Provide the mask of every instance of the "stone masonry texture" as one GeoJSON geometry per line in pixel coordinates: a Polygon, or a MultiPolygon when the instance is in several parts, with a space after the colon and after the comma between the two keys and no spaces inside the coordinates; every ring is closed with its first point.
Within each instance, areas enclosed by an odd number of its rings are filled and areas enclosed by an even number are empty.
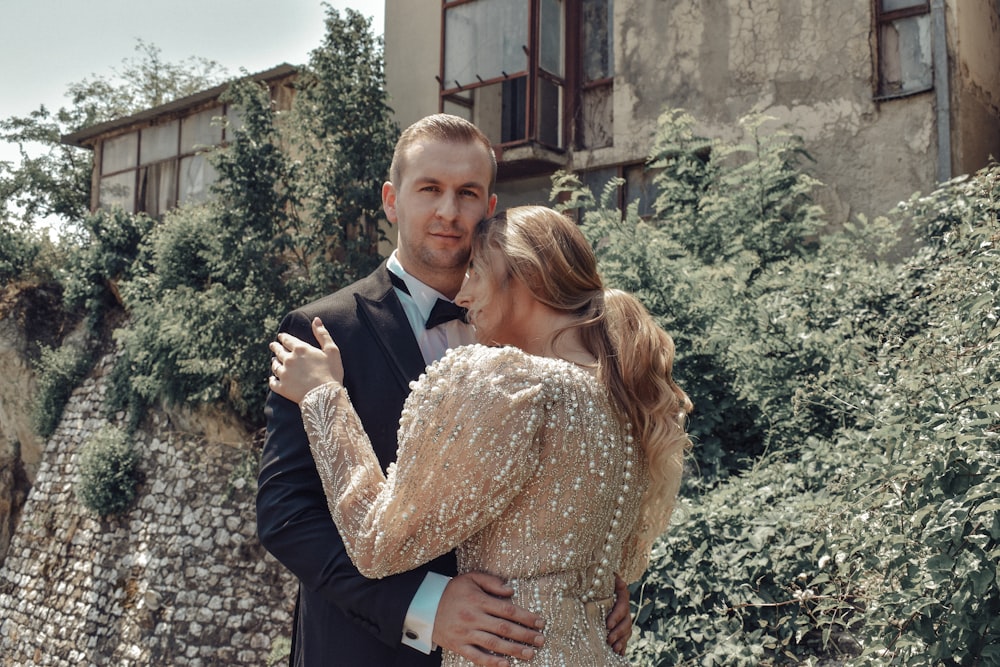
{"type": "Polygon", "coordinates": [[[267,665],[277,642],[288,640],[295,592],[294,578],[262,549],[257,537],[253,502],[258,445],[235,446],[206,442],[200,435],[177,432],[163,414],[153,414],[149,425],[135,435],[142,454],[142,478],[133,507],[122,516],[103,519],[84,507],[76,496],[80,449],[99,428],[124,418],[107,419],[102,406],[111,360],[109,356],[73,394],[57,430],[47,441],[38,473],[0,572],[0,667],[37,665],[58,667],[170,665],[196,667],[215,665],[267,665]]]}

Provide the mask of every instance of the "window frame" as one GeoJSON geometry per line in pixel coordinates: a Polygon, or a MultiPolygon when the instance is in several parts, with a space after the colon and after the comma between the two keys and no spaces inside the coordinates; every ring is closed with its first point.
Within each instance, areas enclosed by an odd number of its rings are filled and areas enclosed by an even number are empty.
{"type": "MultiPolygon", "coordinates": [[[[101,209],[124,204],[112,194],[106,201],[101,191],[106,181],[113,187],[115,180],[125,181],[131,176],[131,201],[123,208],[130,213],[145,213],[159,219],[168,211],[191,200],[192,196],[182,197],[182,182],[184,164],[209,150],[224,146],[230,141],[230,129],[227,123],[218,128],[217,142],[210,145],[200,144],[184,147],[182,141],[185,131],[185,121],[207,112],[214,111],[213,118],[231,119],[236,110],[233,106],[216,101],[178,115],[165,116],[146,124],[133,126],[115,135],[103,138],[100,144],[101,157],[97,175],[97,208],[101,209]],[[173,141],[176,148],[171,155],[164,155],[154,159],[143,160],[143,134],[175,124],[173,141]],[[130,135],[135,135],[134,145],[129,146],[130,157],[127,166],[105,171],[105,150],[110,143],[130,135]],[[172,170],[168,193],[160,190],[160,183],[151,183],[150,178],[159,178],[162,170],[172,170]],[[157,201],[150,201],[150,195],[157,201]]],[[[210,186],[211,182],[203,184],[205,191],[210,186]]],[[[199,201],[205,197],[194,197],[199,201]]]]}
{"type": "Polygon", "coordinates": [[[519,79],[524,79],[524,100],[517,100],[524,126],[524,136],[491,140],[501,154],[507,149],[532,143],[560,153],[579,147],[580,125],[579,110],[582,104],[584,88],[612,86],[613,76],[589,82],[584,82],[582,51],[583,47],[583,12],[578,0],[560,0],[561,17],[562,73],[553,73],[543,67],[541,61],[541,30],[540,23],[543,0],[527,0],[528,45],[524,45],[527,60],[525,69],[514,72],[504,72],[500,75],[465,84],[445,80],[447,68],[448,11],[481,0],[442,0],[439,72],[436,78],[439,85],[439,111],[464,110],[474,114],[476,90],[499,85],[519,79]],[[554,91],[558,96],[557,108],[558,118],[554,124],[541,122],[543,111],[538,104],[547,95],[552,96],[554,91]],[[556,136],[555,140],[546,140],[544,133],[556,136]]]}
{"type": "Polygon", "coordinates": [[[929,83],[918,88],[899,91],[885,91],[885,83],[882,72],[884,43],[883,42],[883,27],[902,19],[913,18],[926,15],[930,21],[931,15],[931,0],[924,0],[912,6],[887,11],[882,9],[882,0],[872,0],[873,31],[875,46],[873,53],[874,70],[873,75],[873,99],[880,101],[904,98],[914,95],[925,93],[934,89],[936,75],[933,58],[933,45],[931,45],[931,77],[929,83]]]}

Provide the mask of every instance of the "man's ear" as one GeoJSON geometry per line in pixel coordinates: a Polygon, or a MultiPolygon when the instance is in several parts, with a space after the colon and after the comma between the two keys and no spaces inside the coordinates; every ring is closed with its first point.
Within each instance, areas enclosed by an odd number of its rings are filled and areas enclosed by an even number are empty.
{"type": "Polygon", "coordinates": [[[390,224],[396,224],[397,220],[396,201],[396,192],[392,183],[386,180],[382,187],[382,195],[383,209],[390,224]]]}
{"type": "Polygon", "coordinates": [[[490,195],[486,217],[492,216],[495,210],[497,202],[497,196],[494,192],[494,194],[490,195]]]}

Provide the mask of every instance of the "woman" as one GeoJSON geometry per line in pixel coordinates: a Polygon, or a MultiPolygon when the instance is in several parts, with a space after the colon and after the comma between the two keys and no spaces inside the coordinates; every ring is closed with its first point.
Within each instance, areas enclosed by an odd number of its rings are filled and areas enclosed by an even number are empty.
{"type": "MultiPolygon", "coordinates": [[[[460,571],[484,571],[506,578],[515,590],[514,602],[546,617],[545,645],[537,650],[530,665],[627,665],[606,643],[604,620],[613,603],[615,572],[634,582],[646,568],[652,543],[666,527],[678,492],[684,451],[691,445],[682,426],[692,404],[672,379],[673,343],[635,299],[620,291],[603,289],[591,248],[573,221],[545,207],[519,207],[480,222],[475,231],[468,277],[455,301],[466,308],[480,344],[457,348],[429,368],[414,385],[401,418],[398,461],[383,475],[343,387],[339,352],[320,322],[313,323],[322,351],[283,333],[275,344],[271,390],[299,403],[330,509],[353,561],[365,576],[380,577],[404,571],[457,547],[460,571]]],[[[455,654],[445,653],[444,666],[472,664],[455,654]]]]}

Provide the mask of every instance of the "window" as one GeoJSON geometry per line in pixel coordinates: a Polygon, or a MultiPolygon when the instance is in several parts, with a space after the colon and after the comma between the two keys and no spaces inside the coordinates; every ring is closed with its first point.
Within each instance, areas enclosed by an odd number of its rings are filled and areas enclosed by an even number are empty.
{"type": "Polygon", "coordinates": [[[561,151],[570,143],[568,132],[579,131],[579,123],[568,124],[566,118],[579,118],[575,110],[581,103],[578,82],[592,82],[604,91],[588,95],[584,103],[593,109],[591,123],[599,124],[602,146],[610,142],[610,85],[613,62],[611,52],[611,0],[545,0],[443,0],[443,60],[439,77],[442,111],[465,117],[481,128],[495,145],[505,148],[530,143],[561,151]]]}
{"type": "Polygon", "coordinates": [[[613,0],[582,0],[581,5],[581,40],[582,82],[577,123],[578,148],[598,148],[611,145],[613,134],[612,100],[614,64],[613,49],[613,0]]]}
{"type": "Polygon", "coordinates": [[[98,203],[99,208],[121,207],[129,212],[143,212],[158,218],[168,210],[186,202],[205,200],[217,175],[200,150],[223,143],[223,128],[213,120],[222,115],[233,117],[233,110],[216,106],[180,119],[173,119],[103,140],[98,203]]]}
{"type": "Polygon", "coordinates": [[[877,96],[881,98],[899,97],[929,90],[933,87],[933,67],[929,2],[925,0],[874,0],[878,43],[877,66],[877,96]]]}
{"type": "Polygon", "coordinates": [[[602,196],[613,179],[621,179],[618,185],[613,188],[613,197],[609,205],[616,206],[624,212],[631,204],[636,203],[639,216],[646,219],[653,217],[657,190],[653,180],[657,171],[649,169],[645,163],[633,163],[599,168],[580,172],[578,175],[583,185],[589,188],[598,203],[602,203],[602,196]]]}

